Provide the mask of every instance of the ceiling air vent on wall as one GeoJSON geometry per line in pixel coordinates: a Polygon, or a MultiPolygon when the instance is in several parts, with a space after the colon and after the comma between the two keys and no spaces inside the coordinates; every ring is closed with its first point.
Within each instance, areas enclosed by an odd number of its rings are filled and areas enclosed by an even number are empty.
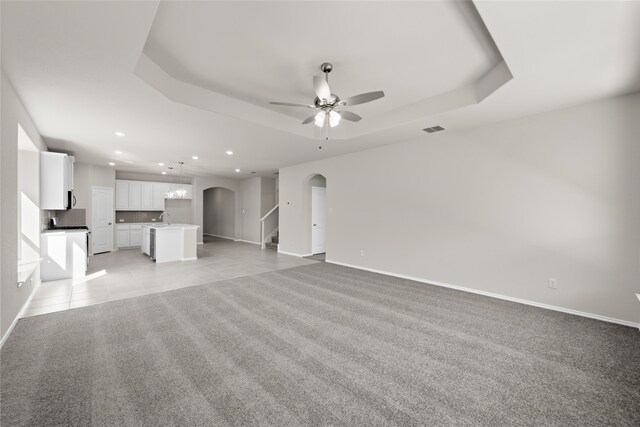
{"type": "Polygon", "coordinates": [[[441,126],[433,126],[435,127],[430,127],[422,129],[424,131],[428,133],[433,133],[445,130],[447,130],[441,126]]]}

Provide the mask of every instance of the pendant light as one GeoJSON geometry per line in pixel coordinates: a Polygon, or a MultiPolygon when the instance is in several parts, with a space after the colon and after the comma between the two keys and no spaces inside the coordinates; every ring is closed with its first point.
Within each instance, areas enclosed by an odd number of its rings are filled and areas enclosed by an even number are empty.
{"type": "Polygon", "coordinates": [[[172,172],[174,168],[172,167],[168,167],[169,171],[169,176],[170,180],[169,189],[165,194],[165,198],[168,199],[174,199],[175,197],[175,192],[173,191],[172,178],[172,172]]]}
{"type": "Polygon", "coordinates": [[[175,195],[176,193],[176,198],[181,199],[185,199],[187,195],[187,192],[183,185],[183,168],[184,162],[179,162],[180,166],[180,187],[176,190],[175,195]]]}

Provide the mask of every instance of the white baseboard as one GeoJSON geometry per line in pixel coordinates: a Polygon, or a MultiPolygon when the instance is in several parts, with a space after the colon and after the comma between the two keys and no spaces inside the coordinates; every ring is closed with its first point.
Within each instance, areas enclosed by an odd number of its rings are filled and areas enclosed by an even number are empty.
{"type": "Polygon", "coordinates": [[[261,244],[258,242],[245,240],[239,239],[235,239],[235,241],[240,242],[248,243],[258,245],[260,246],[261,244]]]}
{"type": "MultiPolygon", "coordinates": [[[[37,290],[40,286],[43,281],[39,280],[31,292],[28,298],[23,305],[21,309],[14,319],[4,335],[0,341],[0,349],[4,345],[10,334],[16,325],[18,321],[22,318],[26,309],[29,305],[37,290]]],[[[38,270],[40,269],[35,269],[38,270]]]]}
{"type": "Polygon", "coordinates": [[[181,260],[183,261],[191,261],[199,259],[196,257],[189,257],[191,258],[185,258],[181,260]]]}
{"type": "Polygon", "coordinates": [[[248,243],[257,245],[261,244],[258,242],[240,239],[237,239],[233,237],[224,236],[207,233],[203,233],[204,236],[216,237],[234,241],[239,242],[248,243]]]}
{"type": "Polygon", "coordinates": [[[240,241],[236,239],[237,238],[226,236],[218,235],[206,233],[204,233],[202,234],[207,236],[221,238],[234,241],[240,241]]]}
{"type": "Polygon", "coordinates": [[[428,284],[457,290],[509,301],[527,305],[570,314],[622,325],[633,327],[640,329],[640,323],[633,322],[581,311],[546,304],[522,299],[484,291],[425,279],[417,277],[400,274],[364,267],[338,262],[327,259],[326,262],[329,263],[366,271],[377,273],[399,278],[406,279],[428,284]]]}
{"type": "Polygon", "coordinates": [[[301,254],[289,252],[283,251],[278,248],[278,253],[285,255],[295,256],[300,258],[310,256],[314,254],[301,254]]]}

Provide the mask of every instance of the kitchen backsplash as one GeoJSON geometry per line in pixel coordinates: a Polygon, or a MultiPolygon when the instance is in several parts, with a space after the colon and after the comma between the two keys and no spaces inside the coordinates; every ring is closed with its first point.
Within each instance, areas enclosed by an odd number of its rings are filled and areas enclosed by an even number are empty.
{"type": "Polygon", "coordinates": [[[159,222],[163,222],[159,217],[162,212],[154,211],[116,211],[116,223],[144,223],[153,222],[152,220],[159,222]]]}
{"type": "Polygon", "coordinates": [[[49,221],[55,211],[47,210],[40,210],[40,218],[41,230],[43,231],[48,229],[49,227],[49,221]]]}
{"type": "Polygon", "coordinates": [[[57,226],[87,226],[86,213],[86,209],[77,208],[79,209],[73,209],[61,211],[49,211],[50,218],[57,218],[57,226]]]}

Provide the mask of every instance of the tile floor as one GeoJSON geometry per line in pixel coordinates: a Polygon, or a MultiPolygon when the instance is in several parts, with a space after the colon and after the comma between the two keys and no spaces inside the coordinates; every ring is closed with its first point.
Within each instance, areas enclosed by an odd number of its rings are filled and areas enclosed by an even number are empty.
{"type": "Polygon", "coordinates": [[[154,263],[137,249],[123,250],[91,256],[87,276],[82,279],[71,279],[43,282],[38,289],[22,317],[26,317],[65,310],[160,292],[222,280],[315,263],[316,261],[280,254],[273,250],[262,250],[257,245],[207,237],[203,245],[198,245],[198,260],[158,264],[154,263]]]}

